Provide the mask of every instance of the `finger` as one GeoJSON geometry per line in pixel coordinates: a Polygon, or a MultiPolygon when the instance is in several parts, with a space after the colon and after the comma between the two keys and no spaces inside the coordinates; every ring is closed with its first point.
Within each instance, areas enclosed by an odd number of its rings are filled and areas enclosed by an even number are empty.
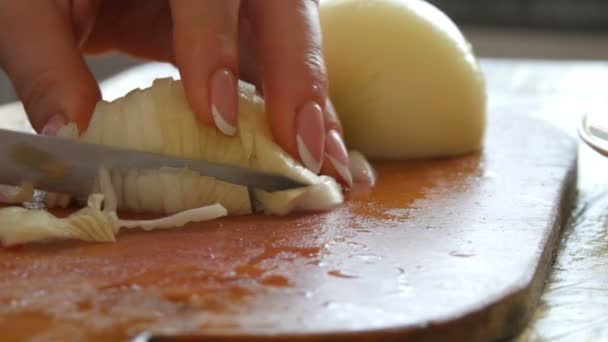
{"type": "Polygon", "coordinates": [[[324,107],[327,96],[327,82],[326,71],[321,48],[321,35],[317,4],[310,0],[250,0],[249,9],[252,17],[257,47],[263,70],[263,81],[269,121],[274,137],[283,148],[295,157],[300,159],[304,165],[317,174],[322,167],[325,144],[324,107]]]}
{"type": "Polygon", "coordinates": [[[66,13],[70,19],[72,31],[76,40],[76,46],[82,46],[83,42],[87,39],[95,23],[96,16],[99,9],[101,0],[88,0],[86,1],[56,1],[56,6],[61,13],[66,13]]]}
{"type": "Polygon", "coordinates": [[[136,57],[165,62],[173,62],[172,22],[169,4],[166,0],[147,0],[144,7],[139,0],[126,0],[118,1],[102,1],[96,19],[95,24],[82,48],[88,53],[95,54],[116,50],[136,57]]]}
{"type": "Polygon", "coordinates": [[[171,7],[174,29],[173,35],[175,59],[182,78],[188,100],[193,110],[200,119],[215,126],[226,135],[236,135],[238,104],[237,92],[238,62],[238,17],[240,0],[171,0],[171,7]]]}
{"type": "Polygon", "coordinates": [[[262,70],[256,54],[255,37],[250,16],[245,6],[241,6],[242,9],[239,14],[239,78],[256,86],[257,90],[263,94],[262,70]]]}
{"type": "Polygon", "coordinates": [[[343,131],[342,125],[340,121],[334,106],[332,102],[328,96],[325,103],[325,127],[327,131],[332,130],[336,130],[342,137],[343,131]]]}
{"type": "Polygon", "coordinates": [[[101,96],[94,78],[88,69],[79,50],[69,14],[57,7],[54,2],[46,1],[36,2],[36,7],[33,11],[29,1],[5,1],[0,3],[0,64],[7,73],[23,103],[33,127],[40,133],[51,118],[56,122],[63,120],[76,122],[81,131],[85,129],[95,105],[101,96]]]}
{"type": "Polygon", "coordinates": [[[349,161],[348,152],[344,143],[342,135],[342,128],[333,105],[328,98],[325,108],[325,129],[326,127],[324,161],[321,173],[331,176],[347,187],[351,187],[353,183],[353,178],[349,168],[349,161]]]}

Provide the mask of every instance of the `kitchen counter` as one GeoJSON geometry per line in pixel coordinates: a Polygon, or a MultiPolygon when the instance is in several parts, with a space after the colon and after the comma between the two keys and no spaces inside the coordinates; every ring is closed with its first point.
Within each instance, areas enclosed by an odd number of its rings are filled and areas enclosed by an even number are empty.
{"type": "MultiPolygon", "coordinates": [[[[564,230],[561,244],[552,272],[549,277],[537,311],[525,332],[519,336],[518,341],[575,341],[608,340],[608,160],[581,143],[579,149],[578,182],[578,196],[577,203],[564,230]]],[[[608,78],[608,63],[600,62],[494,59],[487,59],[481,62],[490,87],[501,88],[501,97],[488,99],[496,105],[508,107],[510,98],[515,97],[529,101],[532,115],[547,121],[574,136],[582,114],[589,111],[602,111],[608,109],[608,98],[605,92],[605,85],[608,78]]]]}

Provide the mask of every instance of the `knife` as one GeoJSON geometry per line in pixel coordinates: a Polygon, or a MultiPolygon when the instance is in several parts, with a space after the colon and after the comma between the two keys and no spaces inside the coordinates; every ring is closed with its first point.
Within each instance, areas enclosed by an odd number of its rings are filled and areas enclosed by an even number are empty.
{"type": "Polygon", "coordinates": [[[142,152],[104,146],[55,137],[24,133],[0,129],[0,184],[21,185],[25,182],[32,182],[37,189],[70,194],[79,198],[85,198],[91,193],[100,168],[104,167],[110,171],[116,171],[125,176],[130,170],[154,170],[163,167],[192,170],[203,176],[213,177],[222,181],[271,192],[296,188],[306,185],[283,176],[255,171],[247,168],[221,164],[200,160],[185,159],[153,153],[142,152]]]}

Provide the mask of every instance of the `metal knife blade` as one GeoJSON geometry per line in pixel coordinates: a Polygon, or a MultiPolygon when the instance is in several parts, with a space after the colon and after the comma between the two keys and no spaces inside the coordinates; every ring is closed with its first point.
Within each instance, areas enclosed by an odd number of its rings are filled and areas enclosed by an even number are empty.
{"type": "Polygon", "coordinates": [[[100,168],[104,167],[111,171],[117,171],[124,175],[131,170],[151,170],[167,167],[182,169],[186,168],[207,176],[226,182],[269,191],[278,191],[301,187],[306,185],[279,175],[264,173],[241,167],[219,164],[201,160],[184,159],[153,153],[148,153],[110,147],[54,137],[24,133],[0,129],[0,184],[20,185],[28,181],[33,183],[35,188],[48,191],[67,193],[82,198],[88,196],[91,192],[100,168]]]}

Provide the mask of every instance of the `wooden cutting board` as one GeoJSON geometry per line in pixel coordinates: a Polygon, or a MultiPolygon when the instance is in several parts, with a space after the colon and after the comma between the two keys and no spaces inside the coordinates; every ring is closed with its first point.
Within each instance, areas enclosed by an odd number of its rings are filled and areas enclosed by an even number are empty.
{"type": "MultiPolygon", "coordinates": [[[[485,151],[481,154],[442,160],[378,163],[379,181],[374,190],[355,189],[344,206],[329,213],[283,218],[256,216],[221,219],[170,231],[125,233],[113,244],[62,242],[0,249],[0,337],[3,341],[18,340],[26,337],[101,340],[134,337],[147,332],[163,340],[178,336],[213,339],[337,341],[342,340],[423,341],[446,340],[486,341],[514,336],[525,324],[535,306],[557,244],[560,224],[571,202],[575,176],[576,146],[572,139],[543,122],[521,115],[525,108],[491,111],[485,151]]],[[[0,118],[16,118],[15,106],[0,112],[0,118]]],[[[24,124],[19,119],[9,125],[24,124]]]]}

